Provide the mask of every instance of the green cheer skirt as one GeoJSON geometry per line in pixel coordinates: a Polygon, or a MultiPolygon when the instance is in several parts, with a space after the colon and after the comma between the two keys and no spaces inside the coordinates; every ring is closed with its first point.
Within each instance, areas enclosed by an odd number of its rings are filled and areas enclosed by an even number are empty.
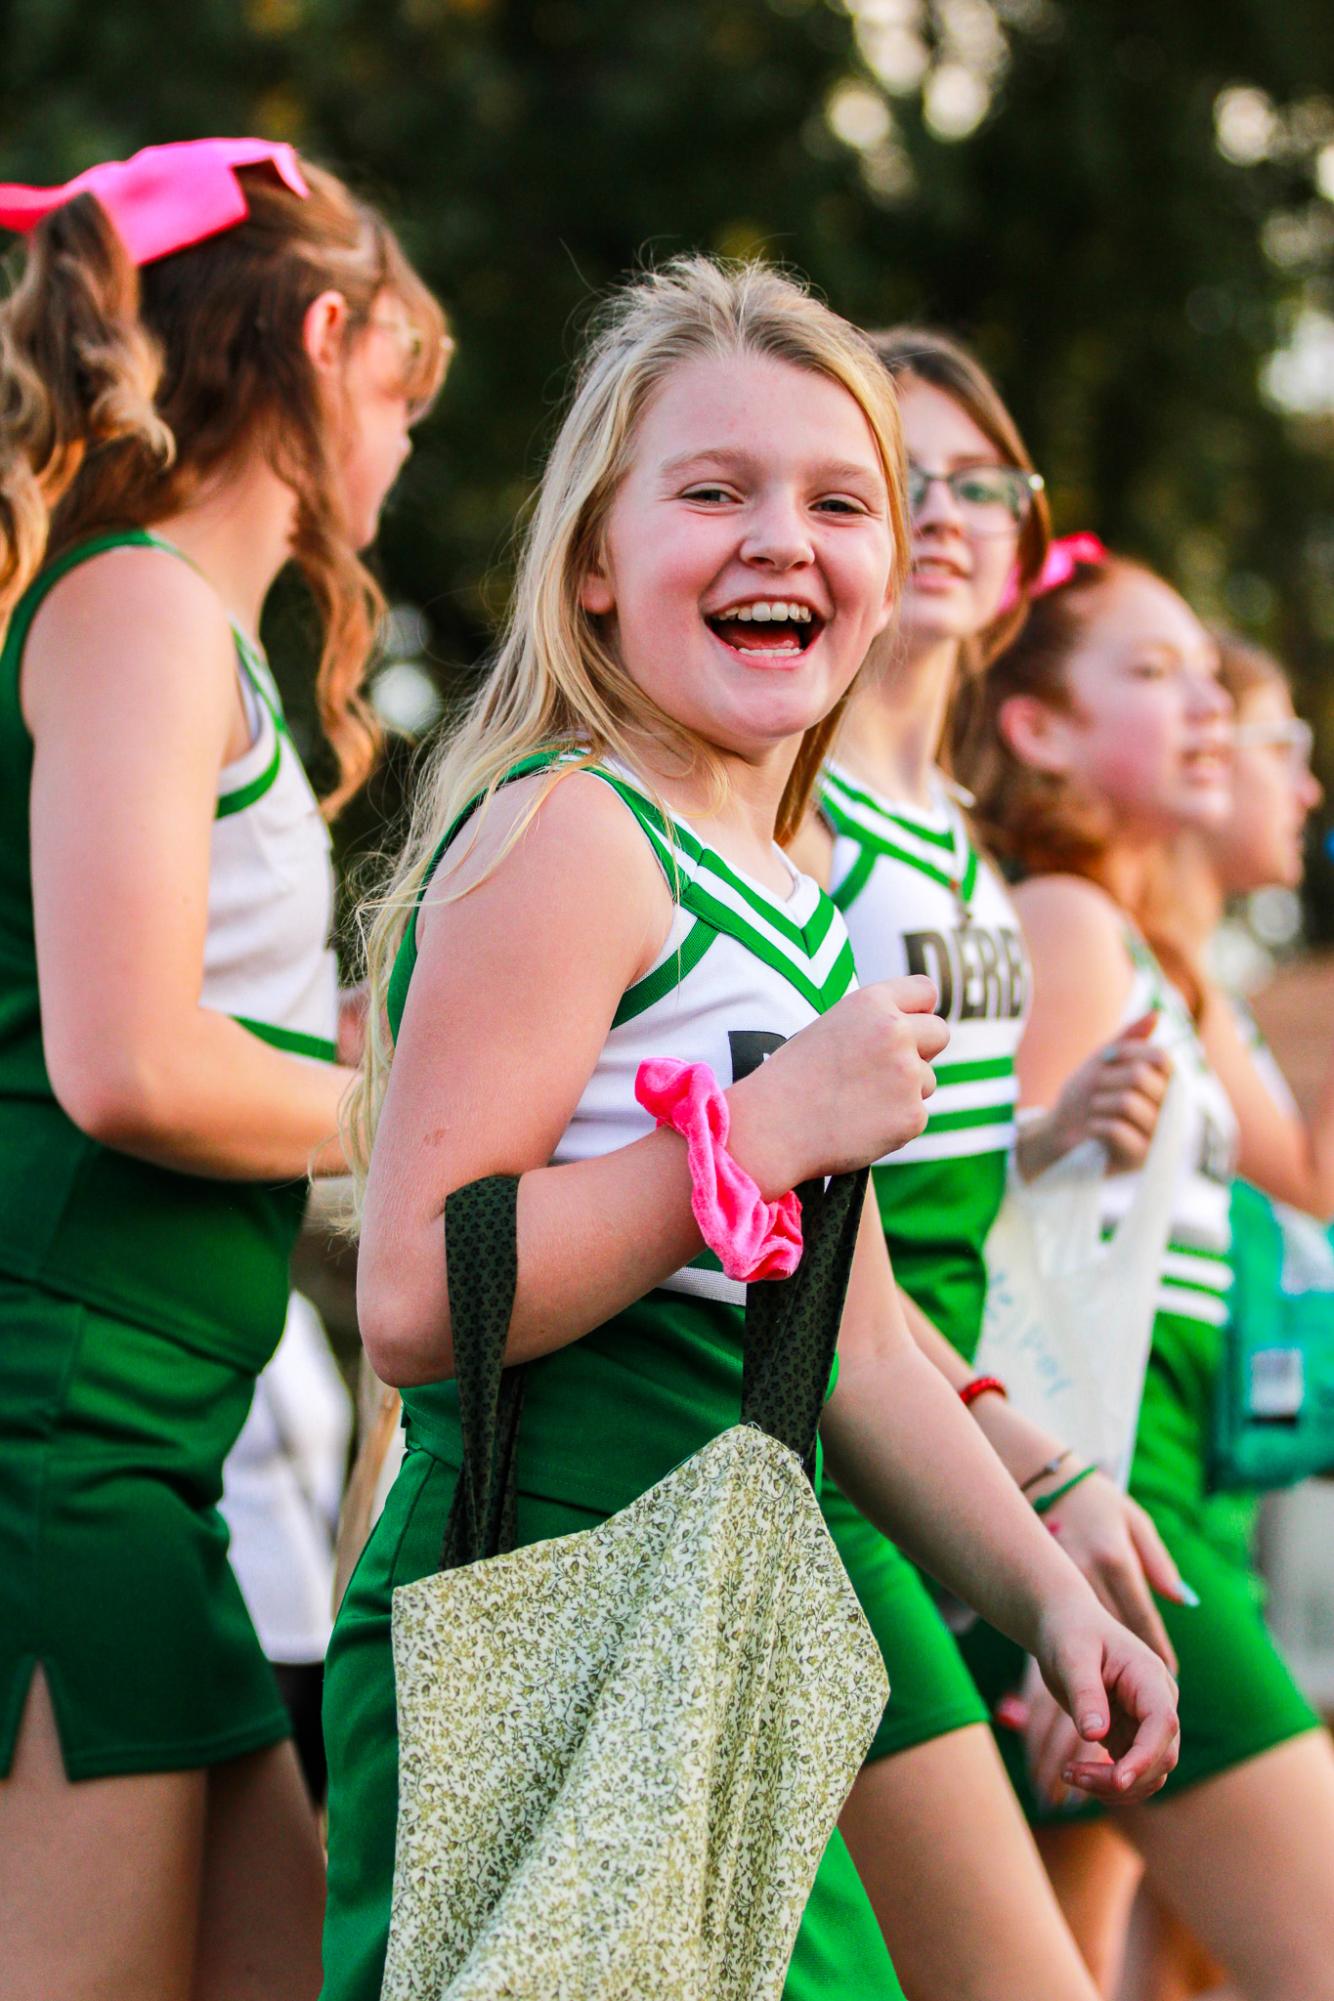
{"type": "Polygon", "coordinates": [[[242,1426],[253,1394],[255,1371],[25,1283],[0,1276],[0,1777],[10,1769],[23,1706],[38,1665],[50,1689],[67,1775],[72,1779],[204,1767],[259,1749],[290,1735],[288,1718],[229,1565],[227,1530],[217,1510],[223,1462],[242,1426]]]}

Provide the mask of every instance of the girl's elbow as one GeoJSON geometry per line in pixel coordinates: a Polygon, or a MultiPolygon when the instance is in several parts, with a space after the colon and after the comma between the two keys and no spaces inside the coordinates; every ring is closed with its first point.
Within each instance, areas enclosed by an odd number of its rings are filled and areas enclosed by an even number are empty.
{"type": "Polygon", "coordinates": [[[129,1051],[112,1060],[88,1061],[76,1054],[64,1056],[47,1048],[48,1075],[55,1098],[71,1122],[97,1143],[135,1155],[150,1151],[172,1126],[163,1078],[156,1066],[137,1060],[129,1051]]]}
{"type": "Polygon", "coordinates": [[[358,1319],[363,1345],[375,1374],[390,1387],[405,1389],[452,1378],[454,1370],[452,1346],[448,1325],[433,1324],[410,1288],[391,1282],[362,1282],[358,1286],[358,1319]]]}

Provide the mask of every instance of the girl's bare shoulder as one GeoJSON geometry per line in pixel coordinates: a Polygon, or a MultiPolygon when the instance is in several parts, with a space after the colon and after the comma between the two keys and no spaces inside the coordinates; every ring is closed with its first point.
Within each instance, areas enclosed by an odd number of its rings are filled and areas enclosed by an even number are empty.
{"type": "Polygon", "coordinates": [[[212,685],[220,704],[231,704],[235,678],[234,640],[227,613],[215,589],[193,566],[171,551],[144,545],[123,545],[92,555],[55,582],[37,609],[25,643],[23,683],[24,705],[40,709],[49,696],[107,692],[122,700],[148,694],[198,696],[212,685]]]}
{"type": "Polygon", "coordinates": [[[1038,938],[1050,936],[1068,944],[1097,950],[1115,946],[1118,956],[1123,957],[1128,916],[1103,887],[1087,878],[1067,873],[1050,873],[1027,878],[1014,887],[1010,894],[1028,935],[1038,938]]]}

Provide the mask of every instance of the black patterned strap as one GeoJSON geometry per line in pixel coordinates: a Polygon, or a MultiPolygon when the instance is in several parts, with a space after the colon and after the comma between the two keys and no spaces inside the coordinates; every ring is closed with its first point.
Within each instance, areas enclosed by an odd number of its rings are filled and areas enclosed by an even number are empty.
{"type": "MultiPolygon", "coordinates": [[[[464,1458],[443,1540],[439,1569],[450,1569],[513,1549],[515,1541],[516,1449],[525,1375],[524,1366],[504,1367],[517,1278],[517,1176],[494,1176],[466,1185],[448,1196],[445,1211],[447,1278],[464,1458]]],[[[806,1183],[801,1189],[804,1250],[798,1269],[789,1279],[754,1283],[748,1287],[740,1419],[754,1424],[796,1452],[810,1474],[813,1470],[816,1438],[836,1346],[867,1183],[867,1171],[806,1183]]]]}
{"type": "Polygon", "coordinates": [[[444,1536],[439,1569],[452,1569],[515,1547],[515,1454],[525,1375],[523,1366],[505,1368],[504,1361],[517,1281],[517,1176],[492,1176],[456,1189],[447,1199],[444,1218],[448,1291],[464,1458],[444,1536]]]}
{"type": "Polygon", "coordinates": [[[815,1444],[837,1342],[863,1208],[869,1169],[804,1184],[800,1189],[804,1249],[800,1264],[790,1278],[752,1284],[747,1294],[741,1416],[795,1451],[810,1475],[814,1471],[815,1444]]]}

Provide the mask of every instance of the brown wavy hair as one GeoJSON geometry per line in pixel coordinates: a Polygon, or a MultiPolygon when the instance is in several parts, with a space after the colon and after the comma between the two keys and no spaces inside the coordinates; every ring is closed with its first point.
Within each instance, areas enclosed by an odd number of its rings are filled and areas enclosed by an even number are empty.
{"type": "MultiPolygon", "coordinates": [[[[1071,873],[1101,884],[1101,860],[1115,828],[1107,803],[1087,797],[1068,777],[1035,769],[1011,750],[1002,723],[1002,709],[1013,696],[1032,696],[1058,712],[1072,711],[1067,674],[1087,623],[1108,587],[1123,577],[1155,574],[1133,560],[1108,553],[1099,562],[1080,561],[1070,580],[1032,600],[1027,620],[1017,637],[972,686],[967,712],[959,718],[955,749],[956,770],[975,796],[975,821],[985,842],[1021,875],[1071,873]]],[[[1148,871],[1142,905],[1127,913],[1141,930],[1166,972],[1198,1017],[1204,998],[1203,976],[1176,936],[1164,857],[1148,871]]]]}
{"type": "Polygon", "coordinates": [[[316,602],[322,641],[315,688],[319,716],[337,761],[337,780],[324,805],[330,818],[360,785],[375,761],[381,733],[361,689],[385,601],[359,556],[340,502],[337,469],[343,429],[302,343],[304,313],[322,291],[337,290],[348,301],[347,341],[359,338],[386,292],[402,306],[410,337],[404,344],[405,394],[424,409],[439,388],[447,352],[445,316],[381,217],[328,172],[302,162],[310,196],[303,200],[263,167],[240,170],[250,212],[244,223],[137,270],[98,200],[84,193],[44,218],[29,236],[22,270],[0,312],[0,618],[6,618],[45,560],[104,527],[150,526],[180,509],[241,455],[257,447],[297,499],[291,554],[316,602]]]}

